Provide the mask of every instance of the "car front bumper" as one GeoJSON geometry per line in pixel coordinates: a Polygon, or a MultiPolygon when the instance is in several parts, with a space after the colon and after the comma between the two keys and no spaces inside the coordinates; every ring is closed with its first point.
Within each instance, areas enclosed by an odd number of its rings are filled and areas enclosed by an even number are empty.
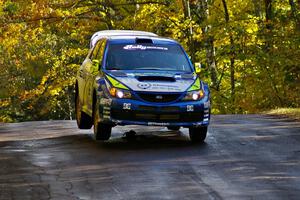
{"type": "Polygon", "coordinates": [[[154,103],[149,103],[131,99],[101,98],[99,102],[99,108],[100,120],[104,123],[109,123],[113,125],[136,125],[159,126],[178,126],[187,127],[208,126],[210,119],[210,101],[206,98],[199,101],[178,102],[174,103],[166,103],[162,104],[154,103]]]}

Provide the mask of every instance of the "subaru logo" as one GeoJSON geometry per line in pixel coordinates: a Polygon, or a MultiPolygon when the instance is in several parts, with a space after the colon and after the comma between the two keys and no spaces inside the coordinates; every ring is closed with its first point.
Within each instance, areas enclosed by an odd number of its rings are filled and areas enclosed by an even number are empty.
{"type": "Polygon", "coordinates": [[[162,95],[158,95],[157,94],[156,99],[160,100],[164,98],[163,97],[162,95]]]}
{"type": "Polygon", "coordinates": [[[151,84],[149,83],[139,83],[137,86],[142,89],[147,89],[151,87],[151,84]]]}

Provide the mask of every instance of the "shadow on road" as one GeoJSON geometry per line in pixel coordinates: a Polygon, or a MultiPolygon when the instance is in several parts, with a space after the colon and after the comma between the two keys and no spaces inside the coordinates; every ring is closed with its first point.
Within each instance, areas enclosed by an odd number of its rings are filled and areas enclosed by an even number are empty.
{"type": "Polygon", "coordinates": [[[159,134],[159,135],[149,133],[140,135],[140,134],[132,138],[120,137],[112,138],[111,140],[104,142],[98,142],[97,140],[97,144],[101,147],[107,149],[124,150],[147,149],[160,149],[171,148],[190,147],[195,146],[203,148],[207,145],[206,143],[196,144],[191,143],[191,142],[188,137],[181,132],[175,132],[167,131],[167,132],[159,134]]]}

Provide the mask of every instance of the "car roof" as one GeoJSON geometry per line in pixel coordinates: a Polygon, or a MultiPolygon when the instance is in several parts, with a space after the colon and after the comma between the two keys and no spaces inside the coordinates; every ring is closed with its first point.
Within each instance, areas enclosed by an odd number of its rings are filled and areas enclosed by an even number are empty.
{"type": "MultiPolygon", "coordinates": [[[[145,40],[143,39],[150,40],[151,40],[151,43],[154,44],[160,45],[169,44],[178,44],[178,42],[172,39],[162,37],[144,36],[112,36],[107,38],[110,44],[138,44],[137,40],[140,39],[145,40]]],[[[143,44],[141,43],[139,43],[139,44],[143,44]]],[[[149,42],[144,42],[147,43],[149,42]]]]}
{"type": "Polygon", "coordinates": [[[90,42],[90,47],[92,47],[96,44],[99,39],[106,38],[114,36],[150,36],[155,37],[159,36],[154,33],[142,31],[123,30],[105,30],[103,31],[99,31],[93,34],[93,35],[90,42]]]}

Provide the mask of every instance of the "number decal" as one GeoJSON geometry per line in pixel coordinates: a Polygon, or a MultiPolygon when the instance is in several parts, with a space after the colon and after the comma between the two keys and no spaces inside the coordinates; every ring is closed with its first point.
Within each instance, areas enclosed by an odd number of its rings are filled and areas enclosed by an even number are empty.
{"type": "Polygon", "coordinates": [[[123,109],[126,110],[131,110],[131,103],[123,103],[123,109]]]}
{"type": "Polygon", "coordinates": [[[194,110],[194,106],[192,105],[187,105],[187,112],[193,112],[194,110]]]}

